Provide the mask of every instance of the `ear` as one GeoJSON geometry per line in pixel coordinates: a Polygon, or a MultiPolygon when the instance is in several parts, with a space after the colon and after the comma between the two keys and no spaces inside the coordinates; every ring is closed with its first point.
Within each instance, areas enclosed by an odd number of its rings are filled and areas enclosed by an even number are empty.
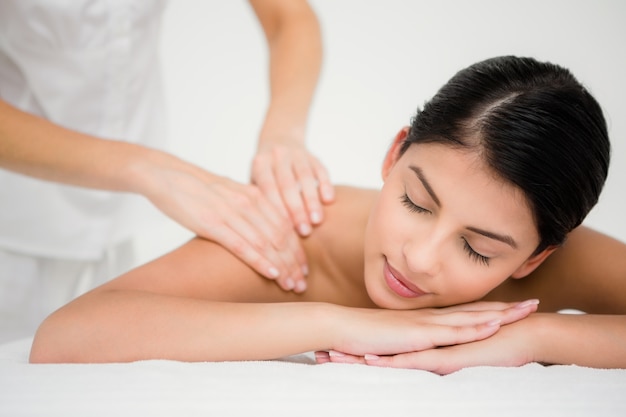
{"type": "Polygon", "coordinates": [[[400,149],[409,132],[409,127],[405,126],[397,133],[387,153],[383,162],[382,171],[382,175],[383,181],[385,180],[392,168],[400,157],[400,149]]]}
{"type": "Polygon", "coordinates": [[[532,272],[551,254],[557,249],[557,246],[552,246],[535,255],[534,255],[524,262],[510,277],[518,279],[524,277],[528,275],[532,272]]]}

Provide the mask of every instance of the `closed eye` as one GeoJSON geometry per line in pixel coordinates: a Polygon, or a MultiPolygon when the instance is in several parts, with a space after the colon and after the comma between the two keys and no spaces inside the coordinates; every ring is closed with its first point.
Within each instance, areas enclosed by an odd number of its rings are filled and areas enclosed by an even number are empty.
{"type": "Polygon", "coordinates": [[[489,258],[476,252],[469,244],[465,238],[463,238],[463,245],[464,249],[468,255],[471,259],[486,266],[490,265],[489,264],[489,258]]]}
{"type": "Polygon", "coordinates": [[[422,207],[415,204],[409,197],[405,192],[400,198],[402,203],[408,210],[412,212],[423,213],[430,213],[430,211],[422,207]]]}

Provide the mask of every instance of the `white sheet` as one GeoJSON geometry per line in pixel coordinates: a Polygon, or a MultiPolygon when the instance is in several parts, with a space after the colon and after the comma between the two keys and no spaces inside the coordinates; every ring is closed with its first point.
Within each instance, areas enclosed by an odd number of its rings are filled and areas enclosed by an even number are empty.
{"type": "Polygon", "coordinates": [[[375,368],[360,365],[314,364],[311,355],[300,355],[277,361],[256,362],[186,363],[171,361],[144,361],[126,364],[50,365],[32,365],[27,363],[31,340],[26,339],[0,346],[0,416],[164,416],[321,415],[340,415],[344,416],[375,415],[383,417],[412,416],[552,416],[626,416],[626,370],[601,370],[572,366],[544,366],[531,364],[518,368],[499,368],[485,367],[469,368],[444,377],[422,371],[375,368]]]}

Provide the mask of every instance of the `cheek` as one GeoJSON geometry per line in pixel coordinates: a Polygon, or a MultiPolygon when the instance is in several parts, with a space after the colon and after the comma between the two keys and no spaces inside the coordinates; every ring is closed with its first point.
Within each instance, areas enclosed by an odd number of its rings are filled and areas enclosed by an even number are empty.
{"type": "Polygon", "coordinates": [[[514,269],[509,264],[491,265],[487,267],[477,265],[473,265],[473,262],[456,258],[448,263],[445,274],[445,288],[442,289],[442,294],[446,295],[445,305],[465,303],[480,300],[490,292],[508,279],[514,269]]]}
{"type": "Polygon", "coordinates": [[[403,237],[403,232],[406,233],[407,229],[413,226],[416,218],[414,214],[412,216],[402,204],[400,200],[402,194],[402,190],[392,191],[388,189],[381,192],[380,197],[372,209],[369,220],[370,222],[371,231],[379,242],[399,242],[403,237]]]}
{"type": "Polygon", "coordinates": [[[393,227],[393,223],[391,220],[394,214],[390,212],[391,208],[385,201],[382,197],[378,199],[372,208],[367,223],[365,235],[365,247],[366,255],[374,251],[380,251],[382,243],[393,227]]]}

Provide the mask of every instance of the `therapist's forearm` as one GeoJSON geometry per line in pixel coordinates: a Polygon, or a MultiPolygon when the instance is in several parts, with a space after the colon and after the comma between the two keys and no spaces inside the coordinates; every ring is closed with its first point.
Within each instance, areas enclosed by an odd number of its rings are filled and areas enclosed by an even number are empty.
{"type": "MultiPolygon", "coordinates": [[[[306,124],[309,110],[319,77],[322,59],[322,43],[319,23],[313,11],[306,2],[294,2],[297,6],[270,19],[257,10],[257,14],[264,30],[269,48],[270,60],[269,76],[270,80],[270,101],[260,136],[260,146],[265,141],[297,140],[300,145],[304,143],[306,124]]],[[[255,2],[251,2],[256,9],[255,2]]]]}
{"type": "Polygon", "coordinates": [[[158,165],[182,167],[188,165],[168,154],[138,145],[121,141],[102,139],[62,127],[42,118],[22,111],[0,100],[0,168],[44,180],[97,189],[137,193],[146,195],[152,185],[148,182],[149,171],[158,165]]]}

